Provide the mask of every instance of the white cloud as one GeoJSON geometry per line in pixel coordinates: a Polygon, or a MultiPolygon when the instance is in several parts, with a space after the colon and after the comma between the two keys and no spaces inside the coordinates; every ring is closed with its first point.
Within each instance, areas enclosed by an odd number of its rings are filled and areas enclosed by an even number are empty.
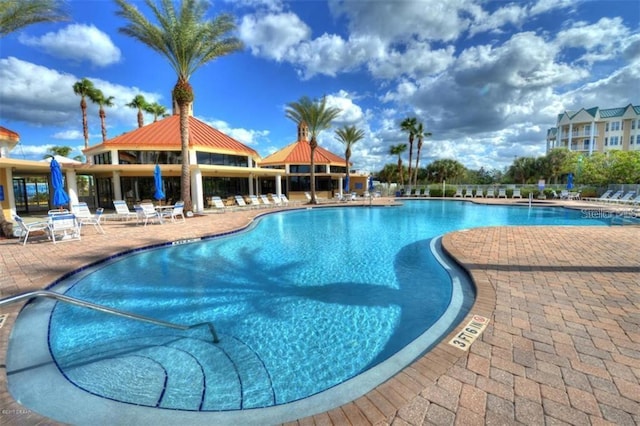
{"type": "Polygon", "coordinates": [[[92,64],[99,67],[104,67],[119,62],[121,57],[121,51],[114,45],[109,36],[92,25],[72,24],[56,32],[51,32],[39,37],[33,37],[22,34],[19,38],[20,42],[28,46],[39,48],[43,50],[50,55],[79,62],[88,61],[92,64]]]}
{"type": "Polygon", "coordinates": [[[290,52],[291,49],[310,36],[311,30],[305,23],[300,20],[298,16],[292,13],[280,13],[276,14],[256,15],[247,15],[243,17],[239,26],[239,37],[250,49],[252,53],[257,56],[261,56],[278,61],[282,61],[290,52]]]}
{"type": "MultiPolygon", "coordinates": [[[[80,98],[73,93],[73,85],[82,78],[11,57],[0,59],[0,80],[4,82],[0,87],[0,114],[3,118],[32,124],[37,126],[46,125],[65,128],[76,125],[81,130],[80,98]]],[[[107,96],[114,96],[114,106],[106,109],[106,123],[111,137],[123,131],[119,125],[129,130],[137,125],[137,111],[126,106],[136,95],[142,94],[148,102],[156,101],[162,103],[162,96],[156,93],[142,91],[136,87],[127,87],[104,80],[87,76],[90,81],[107,96]],[[112,133],[111,128],[115,128],[112,133]]],[[[88,101],[87,115],[91,134],[100,135],[100,121],[98,117],[98,106],[88,101]]],[[[150,122],[150,116],[146,114],[146,122],[150,122]]]]}
{"type": "Polygon", "coordinates": [[[588,63],[592,63],[602,61],[613,58],[619,54],[622,44],[629,36],[629,29],[624,26],[621,18],[617,17],[612,19],[608,18],[602,18],[596,23],[590,25],[584,22],[575,23],[572,27],[558,33],[555,40],[560,49],[567,48],[580,48],[586,51],[580,59],[588,63]]]}
{"type": "Polygon", "coordinates": [[[358,35],[366,35],[374,33],[388,43],[403,42],[410,39],[448,41],[456,40],[468,26],[468,19],[464,17],[466,10],[474,3],[467,0],[453,0],[445,2],[440,0],[400,1],[387,2],[381,1],[349,1],[329,0],[330,9],[336,18],[346,17],[349,22],[349,28],[352,33],[358,35]]]}
{"type": "Polygon", "coordinates": [[[83,135],[82,131],[78,130],[67,130],[55,133],[52,137],[56,139],[67,140],[81,140],[83,139],[83,135]]]}
{"type": "Polygon", "coordinates": [[[246,145],[255,147],[257,145],[261,143],[268,143],[269,130],[258,130],[239,128],[234,128],[228,123],[222,120],[212,119],[214,120],[209,120],[201,118],[204,122],[236,140],[246,145]]]}

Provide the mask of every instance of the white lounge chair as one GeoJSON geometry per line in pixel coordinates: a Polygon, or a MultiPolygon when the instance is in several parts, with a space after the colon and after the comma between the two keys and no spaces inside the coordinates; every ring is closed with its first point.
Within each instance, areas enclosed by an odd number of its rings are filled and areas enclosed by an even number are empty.
{"type": "Polygon", "coordinates": [[[498,193],[498,197],[496,198],[507,198],[506,191],[506,189],[504,188],[499,188],[498,193]]]}
{"type": "Polygon", "coordinates": [[[84,225],[93,225],[97,232],[103,234],[105,233],[101,225],[101,220],[104,208],[99,208],[96,210],[96,214],[92,214],[86,202],[82,202],[72,206],[72,209],[75,215],[81,226],[84,225]]]}
{"type": "Polygon", "coordinates": [[[619,199],[623,196],[624,192],[623,190],[618,190],[620,191],[617,191],[612,195],[608,198],[600,200],[597,201],[602,201],[606,203],[609,203],[614,202],[619,199]]]}
{"type": "Polygon", "coordinates": [[[262,208],[263,206],[256,195],[249,195],[250,207],[255,208],[262,208]]]}
{"type": "Polygon", "coordinates": [[[127,203],[123,200],[114,200],[113,203],[116,213],[111,215],[108,215],[107,218],[121,219],[128,220],[137,218],[137,214],[129,210],[127,203]]]}
{"type": "Polygon", "coordinates": [[[430,197],[430,188],[425,188],[424,190],[423,197],[430,197]]]}
{"type": "Polygon", "coordinates": [[[20,232],[18,242],[22,239],[22,244],[25,246],[29,236],[32,232],[44,231],[48,237],[49,226],[48,222],[42,221],[35,222],[29,223],[25,223],[23,219],[19,216],[15,214],[14,219],[19,224],[20,232]]]}
{"type": "Polygon", "coordinates": [[[160,214],[161,217],[170,219],[173,223],[177,222],[179,217],[181,219],[180,222],[185,222],[184,209],[184,201],[179,201],[174,204],[173,208],[163,210],[160,214]]]}
{"type": "Polygon", "coordinates": [[[465,190],[465,198],[468,197],[473,197],[473,191],[471,187],[469,186],[467,186],[465,190]]]}
{"type": "Polygon", "coordinates": [[[276,194],[270,194],[266,197],[270,198],[271,202],[273,203],[274,207],[281,207],[282,205],[282,201],[280,197],[276,194]]]}
{"type": "Polygon", "coordinates": [[[454,197],[463,197],[462,190],[462,188],[458,187],[457,187],[455,192],[454,197]]]}
{"type": "Polygon", "coordinates": [[[612,195],[613,191],[612,190],[608,190],[599,197],[589,197],[585,198],[585,200],[590,201],[606,201],[612,195]]]}
{"type": "Polygon", "coordinates": [[[73,241],[81,239],[81,224],[74,214],[69,213],[67,214],[54,214],[49,217],[49,230],[51,238],[54,244],[61,241],[73,241]]]}
{"type": "Polygon", "coordinates": [[[636,195],[636,197],[620,202],[623,204],[629,205],[636,206],[640,205],[640,195],[636,195]]]}
{"type": "Polygon", "coordinates": [[[494,188],[491,188],[491,187],[487,189],[487,193],[485,197],[488,198],[495,198],[494,188]]]}
{"type": "Polygon", "coordinates": [[[249,207],[246,203],[243,196],[237,195],[233,198],[235,198],[235,201],[238,207],[245,208],[249,208],[249,207]]]}
{"type": "Polygon", "coordinates": [[[286,195],[282,194],[281,193],[279,197],[283,206],[288,206],[290,202],[286,195]]]}
{"type": "Polygon", "coordinates": [[[630,191],[628,192],[622,196],[614,200],[611,201],[617,204],[623,203],[622,204],[626,203],[631,199],[632,199],[635,194],[635,191],[630,191]]]}
{"type": "Polygon", "coordinates": [[[156,211],[154,206],[150,203],[142,203],[139,205],[134,206],[137,216],[138,224],[143,223],[145,227],[146,227],[150,220],[153,220],[160,224],[163,224],[162,216],[156,211]]]}
{"type": "Polygon", "coordinates": [[[479,186],[477,186],[476,190],[475,197],[482,197],[483,199],[484,195],[483,192],[483,188],[479,186]]]}
{"type": "Polygon", "coordinates": [[[512,198],[522,198],[521,193],[521,192],[520,188],[514,188],[512,195],[512,198]]]}
{"type": "Polygon", "coordinates": [[[219,196],[212,196],[211,198],[210,196],[210,201],[214,207],[215,211],[224,213],[227,209],[227,207],[219,196]]]}
{"type": "Polygon", "coordinates": [[[274,207],[274,205],[269,199],[267,195],[260,195],[259,198],[262,203],[265,207],[274,207]]]}

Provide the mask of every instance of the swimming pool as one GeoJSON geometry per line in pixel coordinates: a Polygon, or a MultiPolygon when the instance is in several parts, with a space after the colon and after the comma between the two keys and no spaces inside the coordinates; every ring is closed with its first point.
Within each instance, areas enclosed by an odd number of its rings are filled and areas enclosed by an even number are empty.
{"type": "MultiPolygon", "coordinates": [[[[68,295],[168,321],[189,324],[212,320],[221,335],[221,343],[215,350],[198,335],[178,335],[143,324],[59,304],[42,309],[52,311],[49,329],[51,353],[65,375],[77,388],[108,400],[153,407],[196,411],[237,410],[292,403],[323,392],[389,359],[427,331],[453,303],[462,311],[449,314],[449,324],[439,325],[439,335],[457,321],[470,303],[470,290],[460,289],[457,297],[446,272],[430,253],[434,237],[450,231],[482,225],[519,224],[601,225],[601,221],[582,219],[579,212],[548,208],[477,206],[465,202],[411,201],[399,208],[315,209],[268,215],[247,232],[200,243],[140,252],[79,273],[59,285],[68,295]],[[430,305],[435,294],[440,302],[430,305]]],[[[438,341],[430,338],[403,365],[438,341]]],[[[20,369],[9,365],[8,372],[20,369]]]]}

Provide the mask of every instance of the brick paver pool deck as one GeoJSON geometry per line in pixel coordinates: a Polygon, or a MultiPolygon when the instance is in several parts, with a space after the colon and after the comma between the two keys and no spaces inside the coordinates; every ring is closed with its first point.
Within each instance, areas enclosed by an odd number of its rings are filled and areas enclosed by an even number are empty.
{"type": "MultiPolygon", "coordinates": [[[[481,228],[448,234],[443,239],[444,248],[467,269],[477,287],[478,297],[469,317],[435,348],[388,381],[354,401],[331,411],[293,422],[300,425],[412,425],[435,424],[458,425],[509,424],[640,425],[640,226],[614,226],[610,227],[509,227],[481,228]],[[471,315],[480,315],[490,319],[488,327],[466,352],[447,344],[448,340],[459,332],[471,315]]],[[[224,232],[246,226],[260,210],[191,217],[184,226],[176,224],[137,226],[131,223],[108,222],[105,235],[96,234],[91,227],[85,230],[82,241],[54,245],[45,241],[18,245],[15,240],[0,240],[0,296],[5,297],[27,291],[42,289],[65,273],[102,258],[136,247],[224,232]]],[[[1,308],[0,314],[8,314],[0,331],[0,425],[32,425],[57,424],[18,404],[7,391],[5,356],[11,328],[22,303],[1,308]]]]}

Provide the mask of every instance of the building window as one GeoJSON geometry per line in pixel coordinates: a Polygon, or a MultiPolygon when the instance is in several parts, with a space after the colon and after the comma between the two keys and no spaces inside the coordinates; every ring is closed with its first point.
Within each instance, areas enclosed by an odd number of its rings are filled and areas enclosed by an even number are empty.
{"type": "Polygon", "coordinates": [[[634,143],[634,135],[631,135],[630,138],[630,145],[633,145],[634,143]]]}
{"type": "Polygon", "coordinates": [[[108,152],[104,152],[93,156],[93,160],[94,164],[98,165],[99,164],[111,164],[111,153],[110,151],[108,152]]]}
{"type": "Polygon", "coordinates": [[[118,152],[118,164],[181,164],[181,151],[146,151],[122,150],[118,152]]]}
{"type": "Polygon", "coordinates": [[[306,174],[310,173],[310,165],[303,165],[305,164],[300,165],[296,165],[292,164],[289,168],[290,173],[302,173],[306,174]]]}
{"type": "Polygon", "coordinates": [[[199,151],[196,153],[197,163],[201,165],[220,165],[229,166],[244,167],[248,167],[248,157],[244,156],[221,154],[217,153],[201,152],[199,151]]]}
{"type": "Polygon", "coordinates": [[[608,146],[608,137],[605,137],[604,140],[604,145],[607,146],[608,146]]]}

